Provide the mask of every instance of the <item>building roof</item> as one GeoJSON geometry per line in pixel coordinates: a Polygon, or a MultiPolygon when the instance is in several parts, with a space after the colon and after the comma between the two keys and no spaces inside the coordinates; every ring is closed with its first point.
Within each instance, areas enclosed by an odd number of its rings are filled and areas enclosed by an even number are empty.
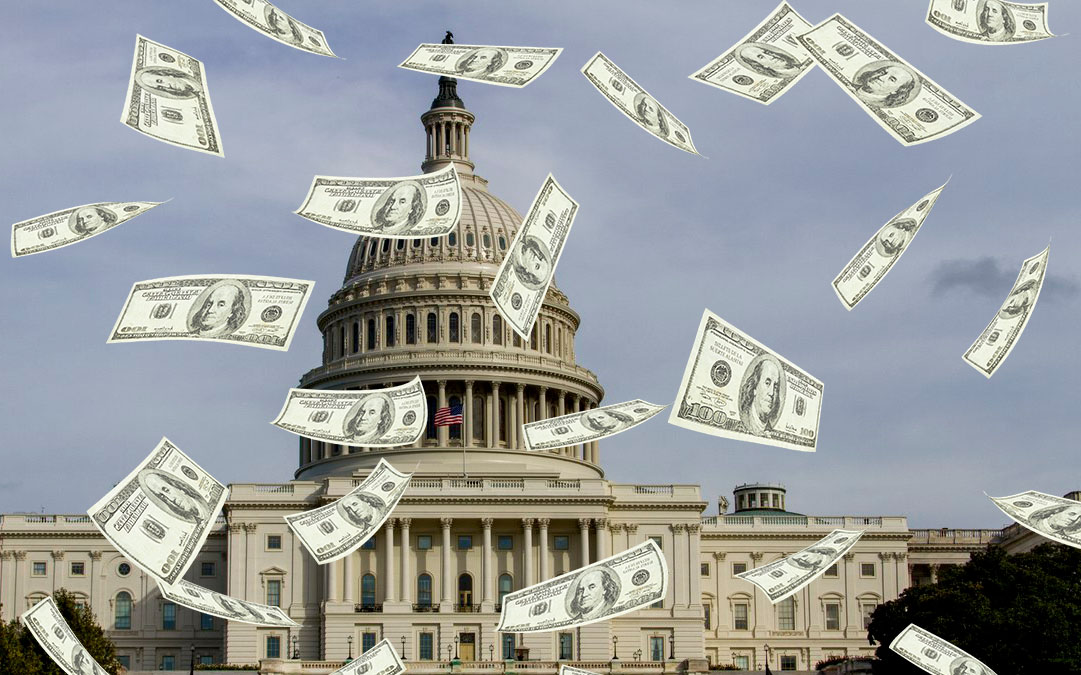
{"type": "Polygon", "coordinates": [[[738,510],[731,514],[723,514],[726,515],[749,516],[789,516],[806,517],[805,514],[801,514],[780,509],[763,508],[756,508],[754,509],[748,509],[738,510]]]}

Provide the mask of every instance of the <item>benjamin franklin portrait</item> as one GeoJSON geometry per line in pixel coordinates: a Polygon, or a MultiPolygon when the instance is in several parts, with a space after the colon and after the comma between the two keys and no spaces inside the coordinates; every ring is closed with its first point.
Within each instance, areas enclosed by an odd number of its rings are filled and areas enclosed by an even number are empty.
{"type": "Polygon", "coordinates": [[[786,393],[786,382],[784,378],[782,365],[777,358],[767,353],[762,353],[754,358],[744,375],[739,392],[738,404],[741,420],[748,431],[756,435],[764,435],[773,429],[779,420],[786,393]]]}
{"type": "Polygon", "coordinates": [[[976,13],[977,21],[981,34],[994,41],[1003,41],[1012,38],[1015,32],[1016,26],[1015,20],[1010,9],[999,0],[980,0],[977,6],[976,13]]]}
{"type": "Polygon", "coordinates": [[[502,68],[508,58],[507,53],[501,49],[490,47],[485,47],[472,50],[459,58],[455,65],[455,71],[465,76],[477,76],[490,74],[502,68]]]}
{"type": "Polygon", "coordinates": [[[343,434],[354,441],[362,443],[380,438],[392,425],[394,417],[394,406],[390,397],[382,393],[374,393],[357,401],[346,414],[343,424],[343,434]]]}
{"type": "Polygon", "coordinates": [[[853,79],[856,89],[854,93],[863,102],[874,107],[891,108],[904,105],[912,101],[919,94],[921,87],[919,76],[908,66],[897,61],[881,60],[866,65],[859,69],[853,79]]]}
{"type": "Polygon", "coordinates": [[[349,494],[339,500],[335,505],[336,512],[345,520],[358,528],[365,529],[371,527],[380,520],[387,506],[379,497],[367,493],[359,492],[353,494],[349,494]]]}
{"type": "Polygon", "coordinates": [[[790,53],[776,46],[757,42],[748,42],[737,48],[735,52],[736,59],[747,68],[761,75],[777,78],[793,78],[800,74],[800,61],[790,53]]]}
{"type": "Polygon", "coordinates": [[[98,206],[89,206],[77,209],[71,213],[68,219],[68,227],[71,232],[80,236],[87,236],[101,232],[115,225],[118,220],[118,215],[108,208],[98,206]]]}
{"type": "Polygon", "coordinates": [[[210,506],[196,490],[173,475],[157,469],[146,468],[140,471],[137,476],[137,481],[149,500],[161,509],[184,521],[196,524],[208,521],[212,515],[210,506]]]}
{"type": "Polygon", "coordinates": [[[303,37],[295,21],[283,12],[272,5],[267,4],[264,9],[264,16],[267,26],[276,36],[294,44],[299,44],[303,43],[303,37]]]}
{"type": "Polygon", "coordinates": [[[381,234],[398,234],[416,225],[425,214],[427,202],[427,196],[420,184],[415,181],[401,181],[383,192],[375,202],[371,215],[371,225],[381,234]]]}
{"type": "Polygon", "coordinates": [[[593,432],[602,433],[612,433],[626,428],[633,424],[634,420],[631,416],[619,411],[602,409],[597,409],[586,412],[581,419],[582,425],[593,432]]]}
{"type": "Polygon", "coordinates": [[[94,675],[105,674],[105,672],[93,659],[81,644],[76,644],[73,648],[71,656],[71,662],[73,667],[79,675],[94,675]]]}
{"type": "Polygon", "coordinates": [[[183,99],[195,97],[202,92],[202,86],[190,74],[172,67],[164,66],[150,66],[139,69],[136,73],[134,79],[136,84],[161,96],[172,99],[183,99]]]}
{"type": "Polygon", "coordinates": [[[238,601],[227,596],[217,593],[212,593],[213,598],[222,609],[224,613],[235,619],[242,619],[245,615],[245,608],[240,605],[238,601]]]}
{"type": "Polygon", "coordinates": [[[523,285],[532,290],[539,290],[547,284],[552,269],[551,254],[543,241],[533,235],[527,235],[519,243],[512,252],[511,266],[516,276],[523,285]]]}
{"type": "Polygon", "coordinates": [[[950,663],[949,670],[950,675],[991,675],[991,672],[987,669],[975,659],[967,656],[961,656],[956,658],[950,663]]]}
{"type": "Polygon", "coordinates": [[[636,116],[641,123],[650,131],[662,137],[667,137],[669,132],[669,128],[667,123],[656,100],[643,92],[639,92],[635,97],[633,105],[636,116]]]}
{"type": "Polygon", "coordinates": [[[225,279],[217,282],[202,291],[190,308],[187,320],[187,329],[200,337],[217,337],[233,334],[244,322],[250,313],[252,302],[250,292],[244,285],[234,280],[225,279]]]}
{"type": "Polygon", "coordinates": [[[1028,521],[1035,530],[1048,535],[1078,537],[1081,533],[1081,503],[1072,503],[1046,507],[1029,514],[1028,521]]]}
{"type": "Polygon", "coordinates": [[[572,581],[565,597],[567,614],[577,622],[587,622],[601,618],[614,606],[620,594],[621,586],[616,572],[604,565],[589,568],[582,572],[572,581]]]}
{"type": "Polygon", "coordinates": [[[884,257],[892,257],[901,252],[915,231],[917,223],[914,219],[906,218],[899,218],[885,225],[876,236],[875,243],[875,250],[884,257]]]}
{"type": "Polygon", "coordinates": [[[1005,319],[1015,318],[1030,309],[1036,297],[1037,291],[1037,284],[1036,280],[1032,279],[1012,290],[999,313],[999,317],[1005,319]]]}
{"type": "Polygon", "coordinates": [[[815,570],[824,567],[827,562],[834,557],[837,551],[832,548],[823,546],[817,546],[797,553],[787,558],[785,561],[794,566],[806,571],[815,570]]]}

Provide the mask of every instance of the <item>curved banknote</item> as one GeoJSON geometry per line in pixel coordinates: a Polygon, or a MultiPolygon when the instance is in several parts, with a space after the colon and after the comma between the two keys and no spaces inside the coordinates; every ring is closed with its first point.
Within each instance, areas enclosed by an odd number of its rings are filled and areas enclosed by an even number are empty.
{"type": "Polygon", "coordinates": [[[823,383],[706,309],[703,315],[689,359],[668,422],[674,425],[716,436],[809,452],[816,450],[823,391],[823,383]]]}
{"type": "Polygon", "coordinates": [[[135,282],[106,343],[145,340],[192,339],[241,344],[283,351],[287,351],[315,282],[285,278],[238,275],[191,275],[135,282]]]}
{"type": "Polygon", "coordinates": [[[265,626],[300,626],[279,607],[246,601],[212,591],[182,579],[176,584],[171,585],[158,581],[158,587],[163,598],[188,608],[207,614],[234,621],[265,626]]]}
{"type": "Polygon", "coordinates": [[[958,40],[971,43],[1000,45],[1023,43],[1055,37],[1049,30],[1047,23],[1047,4],[1014,3],[1003,0],[931,0],[926,23],[939,32],[958,40]]]}
{"type": "Polygon", "coordinates": [[[367,673],[374,675],[398,675],[405,671],[405,666],[388,638],[384,639],[354,659],[348,662],[341,668],[335,671],[330,675],[363,675],[367,673]]]}
{"type": "Polygon", "coordinates": [[[764,21],[726,52],[690,76],[690,79],[719,88],[767,105],[784,94],[815,66],[815,62],[795,37],[813,27],[786,2],[782,2],[764,21]]]}
{"type": "Polygon", "coordinates": [[[444,236],[454,230],[460,219],[462,200],[459,178],[453,164],[441,171],[417,176],[386,178],[359,178],[316,176],[302,205],[295,211],[297,215],[328,227],[353,233],[392,239],[444,236]]]}
{"type": "Polygon", "coordinates": [[[595,672],[569,666],[565,664],[560,664],[560,668],[557,675],[600,675],[595,672]]]}
{"type": "Polygon", "coordinates": [[[562,48],[547,48],[453,44],[422,44],[397,67],[427,73],[436,74],[483,83],[519,88],[526,86],[545,72],[562,52],[562,48]]]}
{"type": "Polygon", "coordinates": [[[999,311],[976,340],[963,355],[965,362],[990,378],[1010,353],[1024,330],[1037,302],[1045,276],[1049,253],[1049,245],[1044,251],[1024,261],[1015,283],[999,311]]]}
{"type": "Polygon", "coordinates": [[[637,399],[630,401],[578,412],[523,425],[523,436],[526,449],[536,451],[570,446],[614,436],[638,425],[662,411],[668,405],[656,405],[637,399]]]}
{"type": "Polygon", "coordinates": [[[760,588],[774,605],[796,593],[822,574],[848,551],[859,539],[864,532],[837,529],[811,546],[784,558],[772,562],[765,565],[736,575],[760,588]]]}
{"type": "Polygon", "coordinates": [[[828,75],[880,125],[902,144],[908,146],[930,141],[955,132],[980,118],[979,114],[840,14],[836,14],[797,38],[828,75]]]}
{"type": "Polygon", "coordinates": [[[996,675],[993,671],[980,661],[963,650],[914,624],[910,624],[890,642],[889,648],[916,666],[933,675],[996,675]]]}
{"type": "Polygon", "coordinates": [[[999,509],[1016,522],[1044,537],[1065,545],[1081,549],[1081,502],[1036,491],[1029,491],[1001,498],[989,497],[999,509]]]}
{"type": "Polygon", "coordinates": [[[200,61],[183,53],[138,35],[121,122],[146,135],[169,144],[223,157],[222,145],[208,91],[204,66],[200,61]]]}
{"type": "Polygon", "coordinates": [[[202,547],[228,495],[228,489],[164,437],[150,454],[130,473],[87,511],[92,522],[122,555],[157,580],[171,584],[181,579],[202,547]]]}
{"type": "Polygon", "coordinates": [[[543,302],[579,206],[556,181],[550,173],[542,185],[512,243],[509,253],[501,264],[489,294],[501,314],[524,341],[528,340],[538,313],[543,302]]]}
{"type": "Polygon", "coordinates": [[[30,632],[46,654],[68,675],[108,675],[107,671],[98,664],[78,639],[62,615],[52,596],[47,596],[20,616],[20,621],[30,632]]]}
{"type": "Polygon", "coordinates": [[[574,571],[506,595],[503,600],[500,621],[496,631],[507,633],[538,632],[581,626],[616,617],[647,606],[664,598],[668,587],[668,571],[663,553],[653,540],[647,541],[623,552],[574,571]]]}
{"type": "Polygon", "coordinates": [[[920,229],[946,184],[923,196],[917,203],[896,215],[881,228],[846,265],[832,283],[835,292],[847,310],[853,309],[884,277],[903,254],[920,229]]]}
{"type": "Polygon", "coordinates": [[[13,258],[47,251],[74,244],[107,231],[165,202],[103,202],[65,209],[13,224],[11,248],[13,258]]]}
{"type": "Polygon", "coordinates": [[[243,23],[255,30],[277,41],[300,50],[331,57],[337,57],[330,48],[322,32],[297,20],[265,0],[213,0],[221,7],[243,23]]]}
{"type": "Polygon", "coordinates": [[[371,447],[395,447],[414,443],[425,430],[428,418],[426,399],[419,375],[407,384],[378,390],[353,391],[333,390],[290,389],[281,411],[272,424],[302,436],[331,443],[371,447]]]}
{"type": "Polygon", "coordinates": [[[400,473],[384,459],[380,459],[379,463],[355,489],[334,502],[312,510],[284,516],[288,525],[319,564],[325,564],[344,557],[358,548],[374,534],[394,509],[407,487],[412,474],[400,473]]]}
{"type": "Polygon", "coordinates": [[[611,104],[643,129],[665,142],[684,151],[700,155],[694,146],[689,128],[684,124],[602,53],[598,52],[580,69],[583,74],[611,104]]]}

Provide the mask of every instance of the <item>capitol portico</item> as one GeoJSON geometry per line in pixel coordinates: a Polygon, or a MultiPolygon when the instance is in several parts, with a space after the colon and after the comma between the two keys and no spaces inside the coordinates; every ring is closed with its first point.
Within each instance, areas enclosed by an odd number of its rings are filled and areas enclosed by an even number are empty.
{"type": "Polygon", "coordinates": [[[523,218],[490,191],[468,156],[474,117],[458,96],[454,79],[441,78],[437,97],[421,118],[425,133],[424,172],[455,165],[462,179],[462,217],[456,230],[445,237],[399,240],[360,236],[349,255],[344,280],[316,321],[325,341],[320,365],[301,376],[299,387],[320,389],[379,389],[422,378],[430,417],[441,407],[462,405],[464,424],[428,428],[415,445],[391,449],[340,446],[300,438],[294,479],[276,484],[233,483],[222,515],[186,579],[245,600],[281,606],[300,626],[291,630],[225,622],[163,601],[152,580],[114,551],[84,515],[5,514],[0,525],[0,619],[9,620],[52,591],[65,587],[90,606],[117,645],[122,664],[131,670],[185,670],[194,650],[195,662],[264,663],[264,670],[283,672],[294,657],[312,665],[305,672],[327,672],[387,637],[413,670],[423,670],[427,662],[525,660],[552,674],[561,660],[596,670],[617,668],[705,670],[709,663],[762,668],[770,645],[770,668],[807,670],[827,656],[868,654],[865,624],[873,607],[932,577],[936,564],[958,564],[1002,534],[998,531],[910,530],[904,516],[808,516],[788,510],[788,494],[780,485],[753,484],[736,487],[733,514],[723,498],[713,516],[697,485],[613,483],[605,478],[598,441],[542,453],[523,450],[521,424],[600,406],[604,392],[595,374],[575,362],[574,338],[581,319],[553,282],[529,340],[522,340],[502,319],[487,294],[523,218]],[[649,539],[655,539],[665,555],[671,581],[667,597],[649,608],[572,630],[520,635],[495,632],[504,595],[601,559],[649,539]],[[336,500],[354,488],[381,458],[414,476],[400,503],[384,526],[356,552],[328,565],[317,565],[281,517],[336,500]],[[841,526],[866,532],[844,560],[791,599],[774,605],[736,574],[799,550],[841,526]]]}

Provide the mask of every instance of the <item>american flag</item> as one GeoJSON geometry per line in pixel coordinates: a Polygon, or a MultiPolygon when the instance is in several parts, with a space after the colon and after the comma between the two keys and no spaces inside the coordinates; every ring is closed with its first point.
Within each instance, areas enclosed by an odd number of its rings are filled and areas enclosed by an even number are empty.
{"type": "Polygon", "coordinates": [[[439,408],[436,412],[434,418],[434,426],[450,426],[456,424],[463,424],[463,408],[461,404],[452,406],[439,408]]]}

